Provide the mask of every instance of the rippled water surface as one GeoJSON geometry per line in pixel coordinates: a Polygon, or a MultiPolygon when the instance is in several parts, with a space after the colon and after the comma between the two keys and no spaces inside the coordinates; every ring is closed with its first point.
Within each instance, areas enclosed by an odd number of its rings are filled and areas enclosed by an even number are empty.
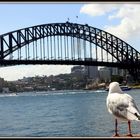
{"type": "MultiPolygon", "coordinates": [[[[112,136],[114,131],[114,120],[112,116],[108,112],[106,106],[106,102],[107,92],[97,91],[56,91],[54,92],[43,92],[19,93],[16,95],[4,95],[0,94],[0,137],[8,137],[6,136],[15,137],[73,137],[101,137],[112,136]]],[[[138,108],[140,108],[140,90],[131,90],[127,92],[134,97],[136,101],[138,108]]],[[[132,133],[140,133],[140,124],[134,121],[132,124],[132,133]]],[[[127,123],[119,123],[119,129],[120,133],[127,133],[127,123]]]]}

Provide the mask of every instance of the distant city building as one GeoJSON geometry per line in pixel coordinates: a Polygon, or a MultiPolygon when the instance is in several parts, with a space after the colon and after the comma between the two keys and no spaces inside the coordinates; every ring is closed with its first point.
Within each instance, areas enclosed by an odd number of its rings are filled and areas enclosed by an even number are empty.
{"type": "Polygon", "coordinates": [[[119,73],[119,72],[118,68],[114,67],[110,67],[109,70],[110,68],[111,75],[118,75],[119,73]]]}
{"type": "Polygon", "coordinates": [[[71,69],[71,73],[74,74],[82,74],[86,76],[90,79],[95,79],[93,80],[99,79],[99,75],[98,68],[97,66],[75,66],[71,69]]]}
{"type": "Polygon", "coordinates": [[[85,70],[87,74],[88,78],[92,79],[96,79],[95,80],[99,78],[99,76],[98,67],[96,66],[85,66],[85,70]]]}
{"type": "Polygon", "coordinates": [[[116,68],[110,67],[111,75],[116,75],[125,76],[127,74],[127,70],[121,69],[114,67],[116,68]]]}
{"type": "Polygon", "coordinates": [[[85,70],[84,66],[73,66],[75,67],[71,68],[71,73],[74,74],[85,74],[85,70]]]}
{"type": "Polygon", "coordinates": [[[7,87],[3,87],[2,90],[3,93],[9,93],[9,88],[7,87]]]}
{"type": "Polygon", "coordinates": [[[4,86],[4,78],[0,78],[0,91],[2,91],[2,89],[4,86]]]}
{"type": "Polygon", "coordinates": [[[111,75],[110,68],[106,67],[103,67],[99,69],[99,74],[100,80],[102,80],[106,82],[110,81],[111,79],[111,75]]]}

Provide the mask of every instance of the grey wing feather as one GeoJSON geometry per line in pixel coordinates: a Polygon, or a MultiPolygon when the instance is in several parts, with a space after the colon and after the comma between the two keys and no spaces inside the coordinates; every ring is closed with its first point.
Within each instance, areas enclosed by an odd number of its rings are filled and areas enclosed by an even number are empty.
{"type": "Polygon", "coordinates": [[[108,100],[108,104],[109,112],[110,112],[116,116],[116,117],[127,120],[140,120],[140,115],[136,105],[133,99],[130,95],[126,94],[117,94],[116,92],[117,96],[114,94],[115,95],[111,95],[110,99],[108,100]]]}

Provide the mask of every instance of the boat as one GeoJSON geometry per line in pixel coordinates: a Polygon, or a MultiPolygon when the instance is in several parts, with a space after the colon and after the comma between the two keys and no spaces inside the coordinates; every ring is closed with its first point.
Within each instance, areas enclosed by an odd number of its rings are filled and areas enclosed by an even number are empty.
{"type": "MultiPolygon", "coordinates": [[[[123,91],[127,91],[132,89],[132,88],[126,85],[120,85],[120,87],[122,90],[123,91]]],[[[109,91],[109,88],[107,86],[106,91],[109,91]]]]}
{"type": "Polygon", "coordinates": [[[124,86],[121,85],[120,87],[122,90],[123,91],[131,90],[131,87],[126,86],[128,85],[124,86]]]}

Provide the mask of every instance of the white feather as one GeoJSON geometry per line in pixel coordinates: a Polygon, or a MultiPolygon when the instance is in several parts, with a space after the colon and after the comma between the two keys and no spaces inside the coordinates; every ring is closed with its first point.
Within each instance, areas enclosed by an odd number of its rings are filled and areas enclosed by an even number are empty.
{"type": "Polygon", "coordinates": [[[109,87],[109,91],[106,102],[107,104],[108,111],[112,114],[117,118],[124,121],[131,120],[139,120],[140,118],[140,114],[138,109],[133,98],[129,95],[125,93],[124,94],[119,86],[119,83],[117,82],[113,82],[111,83],[110,83],[109,87]]]}

